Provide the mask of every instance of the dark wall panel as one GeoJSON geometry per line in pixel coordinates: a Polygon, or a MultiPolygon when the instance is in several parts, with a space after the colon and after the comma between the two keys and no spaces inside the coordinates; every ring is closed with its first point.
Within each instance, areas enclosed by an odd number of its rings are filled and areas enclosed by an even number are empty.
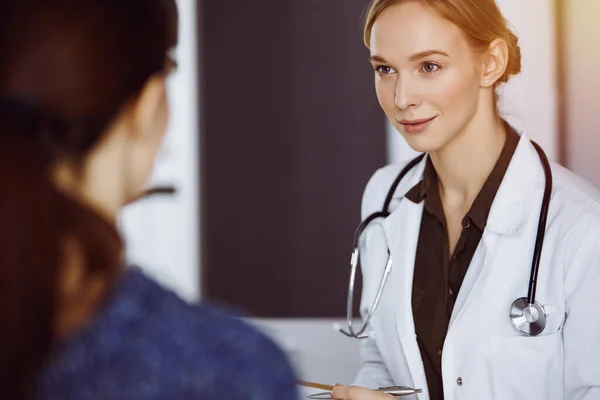
{"type": "Polygon", "coordinates": [[[205,298],[244,308],[253,314],[264,317],[319,317],[344,315],[352,236],[359,219],[361,195],[365,184],[374,170],[385,163],[385,122],[376,100],[367,50],[362,43],[361,17],[366,5],[366,0],[271,0],[243,1],[205,0],[201,5],[201,46],[203,139],[202,143],[204,264],[202,281],[205,298]]]}

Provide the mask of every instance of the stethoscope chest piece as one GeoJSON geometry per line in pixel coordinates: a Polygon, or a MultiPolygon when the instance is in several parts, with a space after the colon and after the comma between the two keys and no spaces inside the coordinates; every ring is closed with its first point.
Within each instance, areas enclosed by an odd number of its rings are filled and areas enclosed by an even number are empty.
{"type": "Polygon", "coordinates": [[[544,330],[547,322],[546,313],[542,305],[536,301],[532,304],[529,304],[528,298],[522,297],[513,302],[510,313],[511,321],[515,328],[519,331],[529,336],[536,336],[544,330]]]}

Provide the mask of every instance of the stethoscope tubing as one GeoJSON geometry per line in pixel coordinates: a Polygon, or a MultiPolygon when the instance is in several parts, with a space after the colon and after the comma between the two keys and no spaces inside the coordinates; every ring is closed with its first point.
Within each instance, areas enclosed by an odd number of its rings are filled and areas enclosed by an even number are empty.
{"type": "MultiPolygon", "coordinates": [[[[369,310],[362,327],[357,332],[353,329],[352,312],[354,293],[354,284],[359,255],[359,241],[362,233],[370,223],[379,218],[387,218],[390,214],[389,207],[399,184],[409,171],[422,161],[427,153],[423,153],[409,162],[401,171],[395,179],[387,193],[382,209],[370,215],[361,222],[355,232],[353,243],[353,253],[351,261],[351,273],[347,306],[347,314],[348,332],[339,330],[347,336],[363,339],[367,337],[364,333],[373,314],[377,307],[391,268],[392,262],[389,253],[384,272],[374,302],[369,310]]],[[[540,146],[531,140],[531,142],[539,156],[545,176],[545,185],[533,254],[527,297],[527,306],[540,310],[543,314],[539,321],[544,323],[541,329],[525,329],[534,325],[538,321],[528,322],[526,328],[522,328],[522,315],[520,324],[515,321],[516,317],[513,317],[513,324],[517,330],[527,335],[536,335],[544,329],[546,317],[544,308],[535,301],[540,263],[553,184],[551,167],[546,155],[540,146]]],[[[516,300],[513,306],[521,300],[526,300],[522,298],[516,300]]]]}

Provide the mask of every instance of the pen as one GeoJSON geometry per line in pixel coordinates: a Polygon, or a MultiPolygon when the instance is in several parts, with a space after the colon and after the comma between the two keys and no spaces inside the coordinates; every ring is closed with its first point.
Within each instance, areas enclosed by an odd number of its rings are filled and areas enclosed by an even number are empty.
{"type": "MultiPolygon", "coordinates": [[[[404,386],[393,386],[391,387],[387,387],[376,390],[384,393],[392,395],[397,397],[406,396],[417,394],[422,392],[422,390],[408,387],[404,386]]],[[[323,392],[307,396],[308,399],[332,399],[331,392],[323,392]]]]}
{"type": "Polygon", "coordinates": [[[317,383],[305,381],[297,381],[297,385],[298,385],[306,387],[319,389],[326,390],[330,391],[333,390],[333,386],[317,383]]]}

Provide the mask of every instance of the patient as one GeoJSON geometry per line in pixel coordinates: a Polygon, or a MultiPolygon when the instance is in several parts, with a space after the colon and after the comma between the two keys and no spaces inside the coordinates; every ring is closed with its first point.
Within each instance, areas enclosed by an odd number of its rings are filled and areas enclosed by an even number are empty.
{"type": "Polygon", "coordinates": [[[143,191],[168,122],[169,112],[165,80],[175,64],[168,55],[177,42],[177,18],[175,0],[17,0],[0,2],[0,188],[0,219],[3,225],[0,253],[0,399],[208,399],[296,399],[294,376],[285,356],[272,342],[240,321],[205,306],[190,306],[134,268],[123,268],[123,243],[115,225],[120,208],[143,191]]]}

